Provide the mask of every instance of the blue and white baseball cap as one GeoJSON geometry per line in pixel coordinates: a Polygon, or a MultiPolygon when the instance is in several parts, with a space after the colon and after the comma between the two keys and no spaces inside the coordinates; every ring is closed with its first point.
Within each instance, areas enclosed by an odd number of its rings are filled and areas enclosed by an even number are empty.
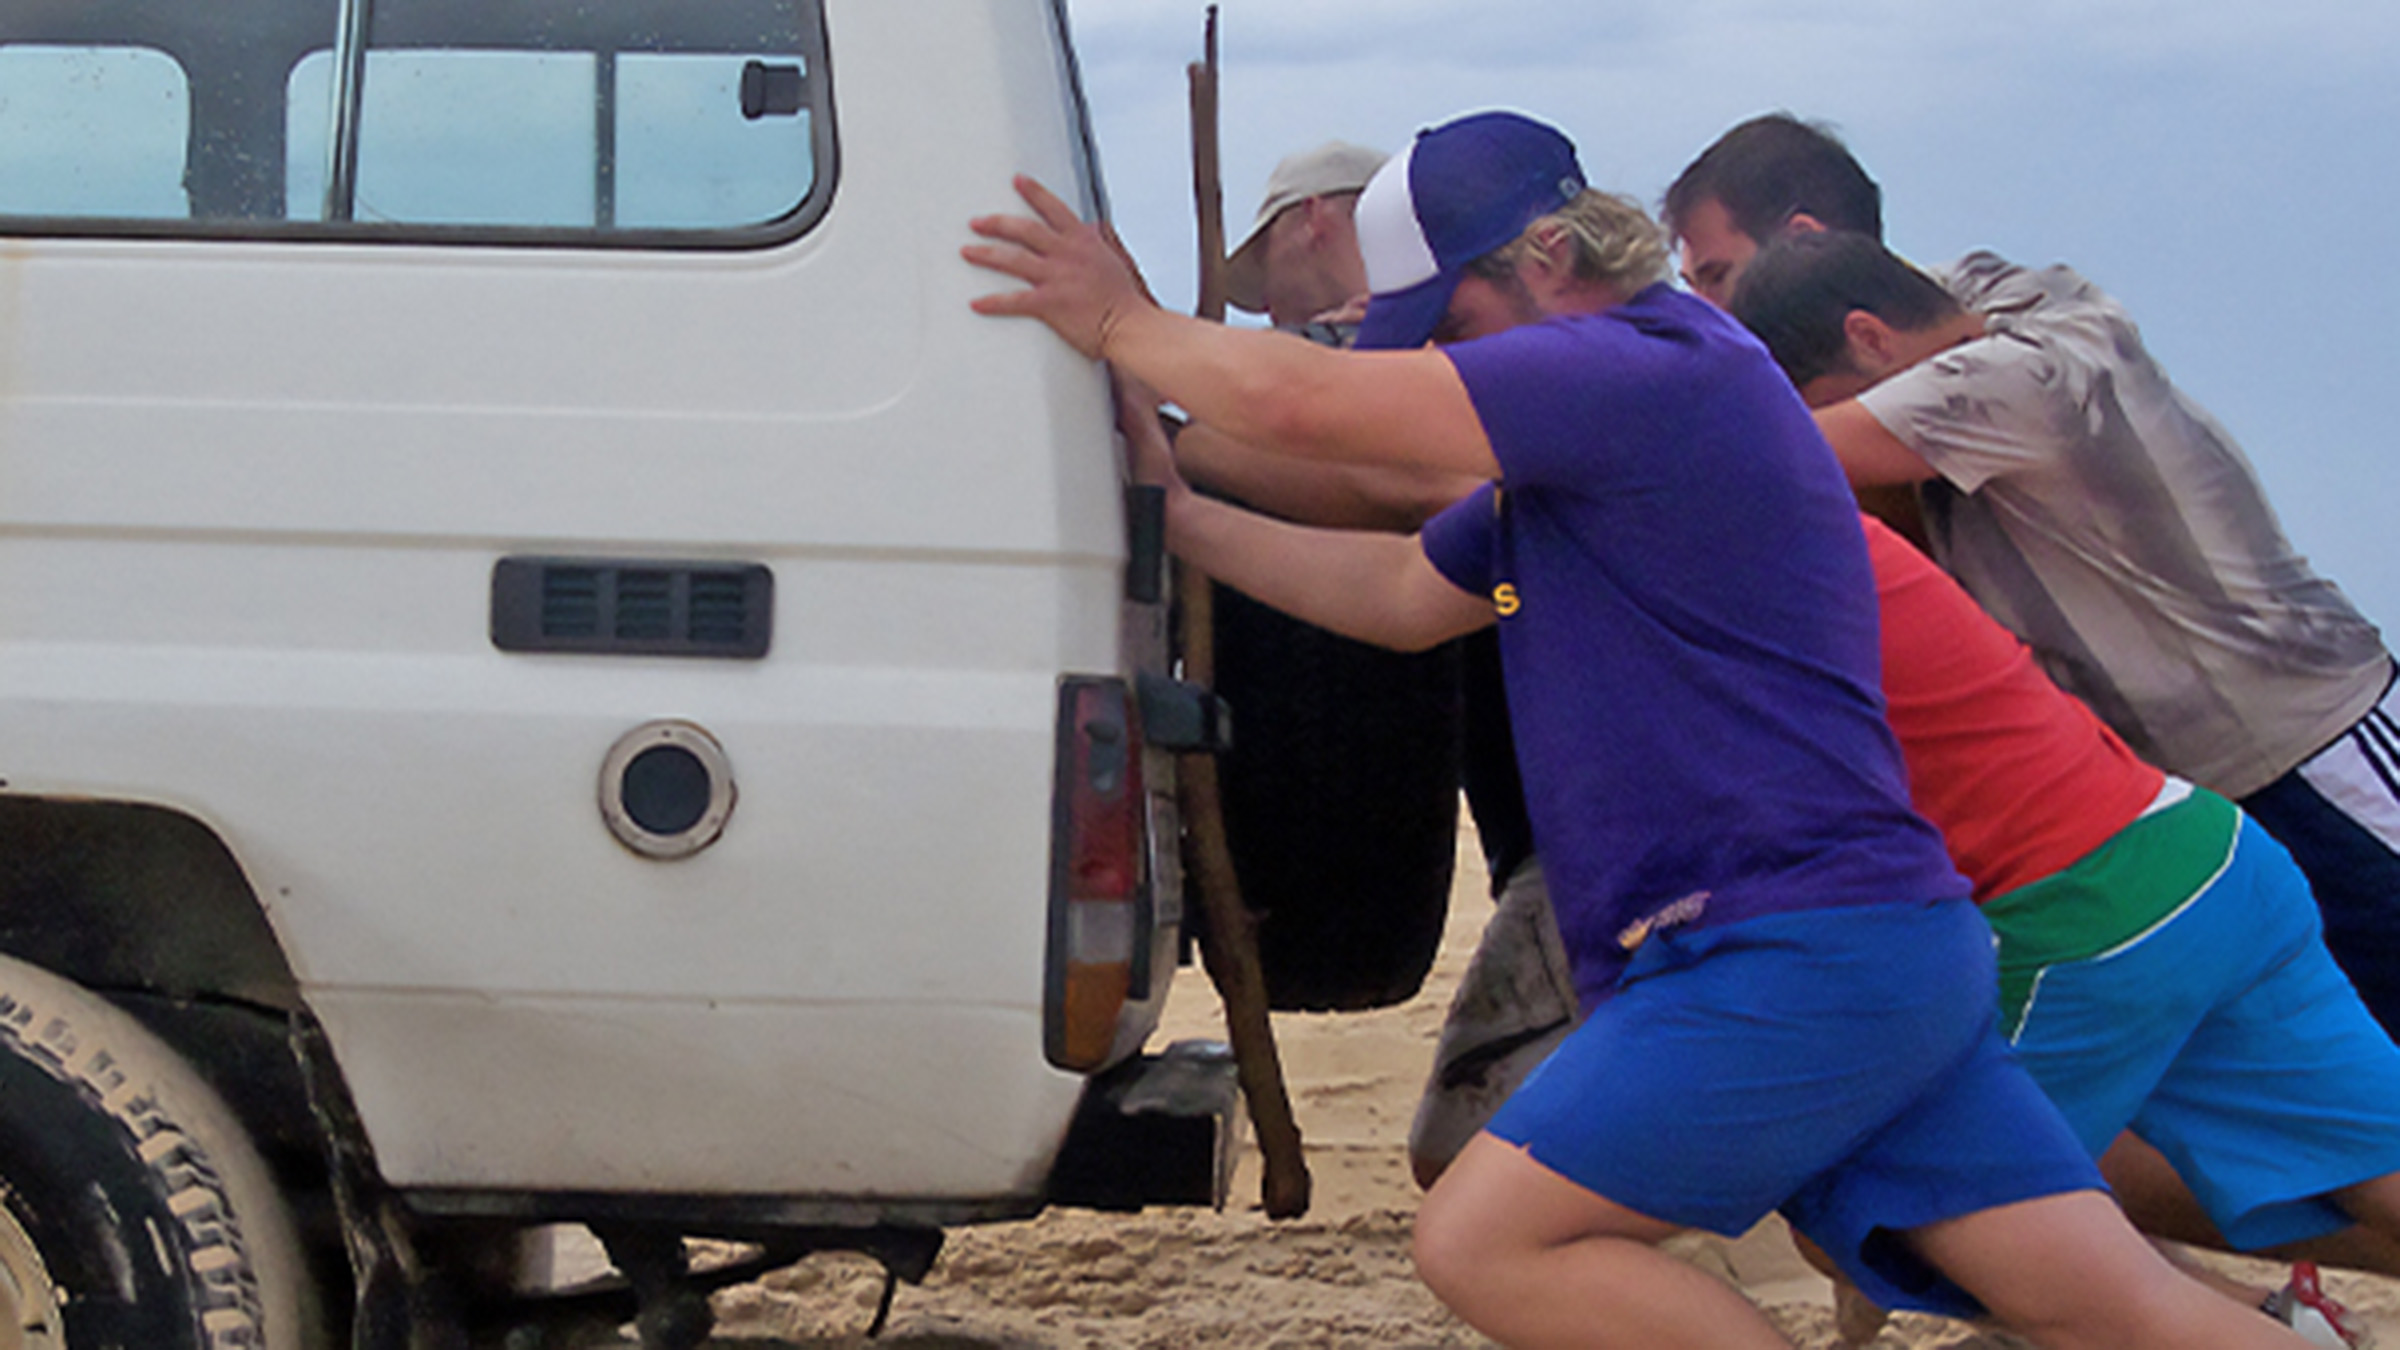
{"type": "Polygon", "coordinates": [[[1398,349],[1422,346],[1440,325],[1465,265],[1513,241],[1535,220],[1566,205],[1587,187],[1572,142],[1556,128],[1517,113],[1494,111],[1467,115],[1426,130],[1380,169],[1362,192],[1354,218],[1372,296],[1353,345],[1362,349],[1398,349]]]}

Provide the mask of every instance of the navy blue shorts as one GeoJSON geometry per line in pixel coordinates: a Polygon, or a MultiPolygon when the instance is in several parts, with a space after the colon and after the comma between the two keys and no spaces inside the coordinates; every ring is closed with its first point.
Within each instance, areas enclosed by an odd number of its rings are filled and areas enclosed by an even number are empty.
{"type": "Polygon", "coordinates": [[[1970,1296],[1916,1258],[1901,1232],[2002,1204],[2104,1186],[2092,1161],[2050,1103],[2011,1057],[1996,1031],[1996,978],[1990,930],[1967,900],[1825,908],[1649,937],[1618,987],[1502,1107],[1489,1130],[1585,1188],[1654,1219],[1734,1236],[1778,1209],[1880,1305],[1960,1316],[1982,1311],[1970,1296]]]}

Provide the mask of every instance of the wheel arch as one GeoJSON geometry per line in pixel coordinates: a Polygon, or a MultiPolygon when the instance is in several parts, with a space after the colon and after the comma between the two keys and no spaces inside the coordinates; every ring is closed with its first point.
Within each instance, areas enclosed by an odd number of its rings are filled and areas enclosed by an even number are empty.
{"type": "Polygon", "coordinates": [[[89,991],[130,1015],[182,1057],[230,1106],[284,1182],[305,1193],[324,1186],[325,1126],[314,1110],[292,1035],[294,1018],[305,1014],[296,979],[248,878],[217,832],[185,812],[146,803],[0,795],[0,952],[89,991]]]}
{"type": "Polygon", "coordinates": [[[296,979],[254,888],[227,846],[210,827],[184,812],[146,803],[0,796],[0,951],[105,994],[149,994],[173,999],[239,1002],[288,1013],[302,1008],[296,979]]]}

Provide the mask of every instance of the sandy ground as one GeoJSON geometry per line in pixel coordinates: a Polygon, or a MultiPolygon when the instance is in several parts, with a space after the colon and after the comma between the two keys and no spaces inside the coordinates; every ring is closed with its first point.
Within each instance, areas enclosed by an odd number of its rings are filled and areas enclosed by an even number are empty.
{"type": "MultiPolygon", "coordinates": [[[[925,1284],[901,1287],[882,1338],[864,1339],[880,1289],[880,1273],[860,1258],[826,1256],[717,1295],[718,1348],[749,1350],[1055,1350],[1113,1348],[1483,1347],[1492,1344],[1451,1317],[1415,1280],[1406,1255],[1416,1193],[1403,1159],[1405,1135],[1442,1012],[1489,909],[1479,857],[1465,838],[1443,955],[1420,996],[1401,1007],[1366,1014],[1277,1016],[1276,1033],[1314,1178],[1311,1213],[1297,1221],[1269,1222],[1260,1211],[1257,1155],[1245,1147],[1226,1212],[1153,1209],[1134,1216],[1056,1210],[1032,1221],[955,1231],[925,1284]]],[[[1678,1253],[1736,1283],[1805,1350],[1837,1347],[1829,1286],[1798,1260],[1778,1222],[1772,1221],[1736,1242],[1701,1236],[1678,1241],[1678,1253]]],[[[1872,1343],[1874,1350],[2000,1350],[2023,1343],[1943,1319],[1903,1315],[1872,1343]]],[[[1223,1037],[1222,1015],[1205,976],[1194,967],[1179,973],[1159,1040],[1223,1037]]],[[[2400,1282],[2332,1272],[2332,1290],[2366,1315],[2385,1347],[2400,1347],[2400,1282]]],[[[2274,1267],[2227,1262],[2244,1275],[2281,1282],[2274,1267]]]]}

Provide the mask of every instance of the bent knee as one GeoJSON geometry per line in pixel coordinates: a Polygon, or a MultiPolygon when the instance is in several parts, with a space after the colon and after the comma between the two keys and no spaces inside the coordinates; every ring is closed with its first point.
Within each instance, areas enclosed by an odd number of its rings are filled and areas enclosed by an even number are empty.
{"type": "Polygon", "coordinates": [[[1475,1239],[1468,1225],[1459,1221],[1455,1207],[1436,1204],[1430,1195],[1426,1204],[1421,1207],[1413,1229],[1411,1254],[1419,1279],[1445,1303],[1452,1303],[1454,1291],[1477,1284],[1477,1268],[1482,1261],[1490,1259],[1491,1245],[1475,1239]]]}

